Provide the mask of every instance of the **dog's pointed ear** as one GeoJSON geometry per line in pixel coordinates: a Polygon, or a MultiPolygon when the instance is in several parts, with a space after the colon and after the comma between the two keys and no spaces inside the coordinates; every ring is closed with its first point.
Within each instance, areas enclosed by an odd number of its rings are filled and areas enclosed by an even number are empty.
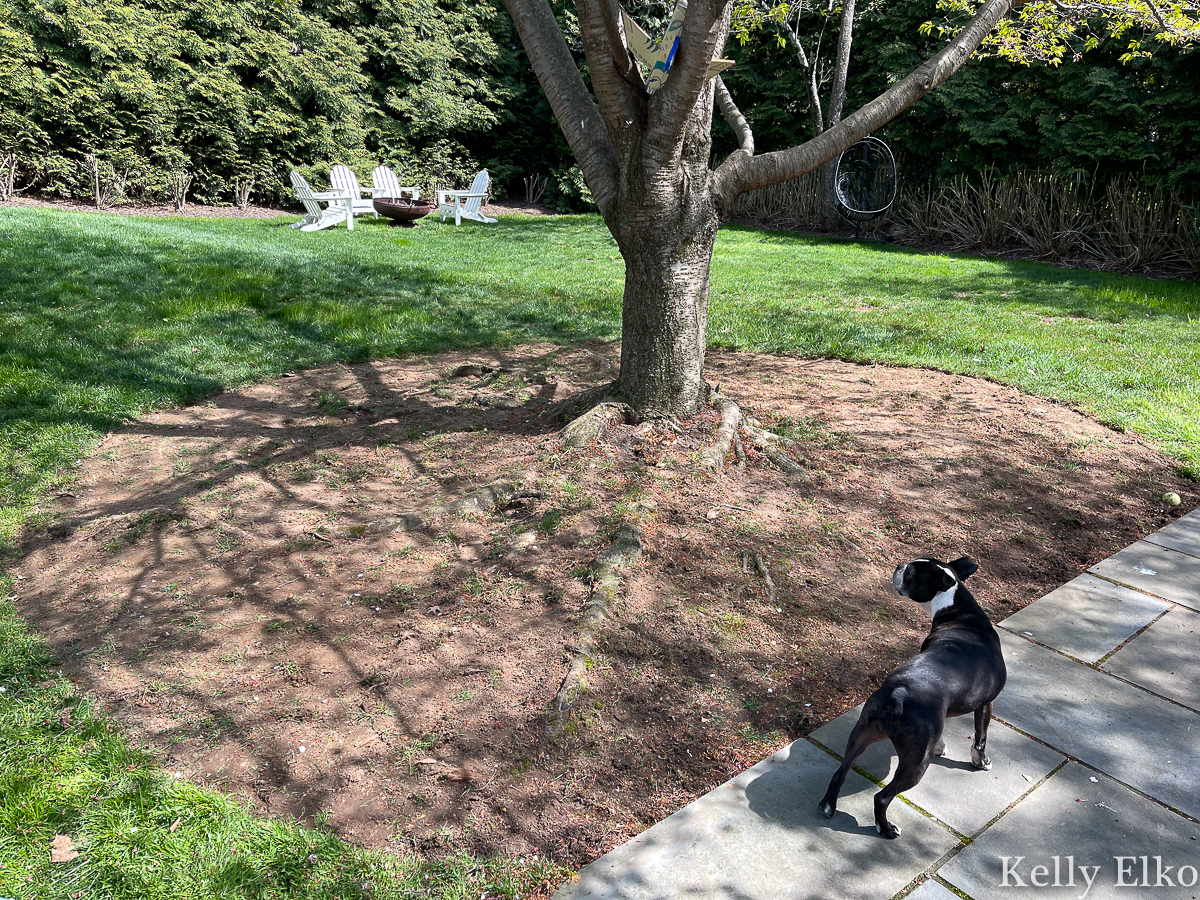
{"type": "Polygon", "coordinates": [[[964,581],[973,574],[978,571],[979,566],[973,559],[968,556],[964,556],[949,563],[949,565],[956,573],[961,581],[964,581]]]}

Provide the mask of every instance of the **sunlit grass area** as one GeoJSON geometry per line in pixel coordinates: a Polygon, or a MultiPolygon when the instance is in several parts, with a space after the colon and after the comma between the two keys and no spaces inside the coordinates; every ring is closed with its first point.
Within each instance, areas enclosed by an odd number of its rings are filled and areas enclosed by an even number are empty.
{"type": "MultiPolygon", "coordinates": [[[[71,479],[75,463],[105,432],[147,412],[320,363],[529,342],[617,339],[624,268],[613,241],[596,217],[508,218],[493,227],[422,224],[414,230],[391,229],[367,219],[355,227],[301,235],[285,221],[146,219],[44,210],[4,209],[0,211],[0,546],[12,547],[49,487],[71,479]]],[[[1115,426],[1148,436],[1194,475],[1200,467],[1200,285],[1057,269],[1037,264],[955,257],[732,227],[723,229],[714,252],[710,343],[747,350],[931,367],[998,380],[1047,398],[1070,403],[1115,426]]],[[[56,663],[15,614],[9,581],[0,585],[0,897],[516,897],[555,880],[557,870],[541,861],[389,857],[352,848],[324,830],[253,818],[234,802],[161,773],[149,754],[131,746],[56,671],[56,663]],[[84,853],[70,863],[50,864],[50,841],[67,833],[84,853]]]]}

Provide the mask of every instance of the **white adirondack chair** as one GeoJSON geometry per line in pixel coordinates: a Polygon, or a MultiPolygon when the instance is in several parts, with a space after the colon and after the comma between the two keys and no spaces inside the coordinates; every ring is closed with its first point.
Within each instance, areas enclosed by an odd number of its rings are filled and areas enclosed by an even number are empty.
{"type": "Polygon", "coordinates": [[[399,198],[408,194],[414,202],[420,198],[419,188],[415,186],[407,187],[401,186],[395,172],[388,166],[380,165],[374,169],[372,175],[373,185],[372,192],[374,197],[399,198]]]}
{"type": "Polygon", "coordinates": [[[349,193],[340,191],[315,192],[298,172],[292,170],[290,176],[296,195],[306,210],[306,216],[290,226],[306,232],[321,230],[342,222],[346,223],[348,229],[353,230],[353,216],[351,212],[351,197],[349,193]],[[323,210],[321,203],[327,204],[323,210]]]}
{"type": "Polygon", "coordinates": [[[438,211],[443,222],[450,215],[454,215],[455,225],[460,225],[463,218],[469,219],[487,224],[493,224],[498,221],[481,213],[479,208],[487,197],[490,178],[486,168],[477,174],[469,190],[441,190],[437,191],[438,211]]]}
{"type": "Polygon", "coordinates": [[[352,211],[354,215],[371,213],[378,219],[378,214],[374,209],[371,197],[363,198],[364,193],[373,194],[373,189],[364,189],[360,186],[356,174],[347,166],[339,164],[332,167],[330,174],[330,179],[334,189],[350,194],[352,198],[352,211]]]}

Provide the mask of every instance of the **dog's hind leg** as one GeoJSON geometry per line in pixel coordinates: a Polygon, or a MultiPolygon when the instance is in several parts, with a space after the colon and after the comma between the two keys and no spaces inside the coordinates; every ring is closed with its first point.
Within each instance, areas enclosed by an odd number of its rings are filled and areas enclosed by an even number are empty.
{"type": "Polygon", "coordinates": [[[837,799],[846,777],[854,762],[870,745],[886,738],[886,736],[874,719],[868,720],[865,711],[852,731],[848,739],[843,761],[832,777],[825,795],[819,805],[819,809],[826,818],[832,817],[836,811],[837,799]]]}
{"type": "Polygon", "coordinates": [[[901,829],[889,822],[886,815],[889,805],[896,796],[918,784],[933,758],[934,742],[910,737],[897,739],[893,737],[899,759],[897,771],[891,782],[874,796],[875,823],[878,831],[884,838],[893,839],[900,836],[901,829]]]}
{"type": "Polygon", "coordinates": [[[992,703],[990,702],[974,711],[974,723],[975,731],[971,755],[972,763],[978,770],[990,770],[992,764],[986,754],[986,744],[988,728],[992,714],[992,703]]]}

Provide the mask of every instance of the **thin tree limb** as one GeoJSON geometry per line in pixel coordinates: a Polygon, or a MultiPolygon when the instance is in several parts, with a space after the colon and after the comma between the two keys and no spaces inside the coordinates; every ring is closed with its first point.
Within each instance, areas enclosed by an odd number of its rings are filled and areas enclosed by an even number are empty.
{"type": "Polygon", "coordinates": [[[636,133],[644,116],[645,95],[624,77],[619,67],[622,56],[627,65],[631,64],[619,23],[614,20],[610,10],[613,0],[578,0],[577,7],[581,36],[589,66],[593,91],[613,145],[625,149],[636,139],[636,133]]]}
{"type": "MultiPolygon", "coordinates": [[[[798,35],[789,22],[785,19],[778,24],[786,39],[796,53],[799,62],[803,70],[808,73],[807,86],[810,103],[810,112],[813,119],[814,135],[819,134],[825,130],[816,67],[809,58],[798,35]]],[[[763,2],[760,7],[765,10],[770,8],[763,2]]]]}
{"type": "Polygon", "coordinates": [[[600,6],[613,55],[613,61],[619,75],[626,80],[636,84],[640,89],[644,89],[644,81],[629,49],[620,14],[620,6],[617,0],[600,0],[600,6]]]}
{"type": "Polygon", "coordinates": [[[835,72],[830,97],[830,105],[827,119],[829,127],[834,127],[840,122],[846,94],[846,87],[855,13],[855,0],[844,0],[835,59],[835,72]]]}
{"type": "Polygon", "coordinates": [[[715,79],[715,96],[716,102],[725,120],[738,138],[740,150],[751,156],[754,154],[754,138],[750,125],[735,103],[722,78],[718,75],[715,79]]]}

